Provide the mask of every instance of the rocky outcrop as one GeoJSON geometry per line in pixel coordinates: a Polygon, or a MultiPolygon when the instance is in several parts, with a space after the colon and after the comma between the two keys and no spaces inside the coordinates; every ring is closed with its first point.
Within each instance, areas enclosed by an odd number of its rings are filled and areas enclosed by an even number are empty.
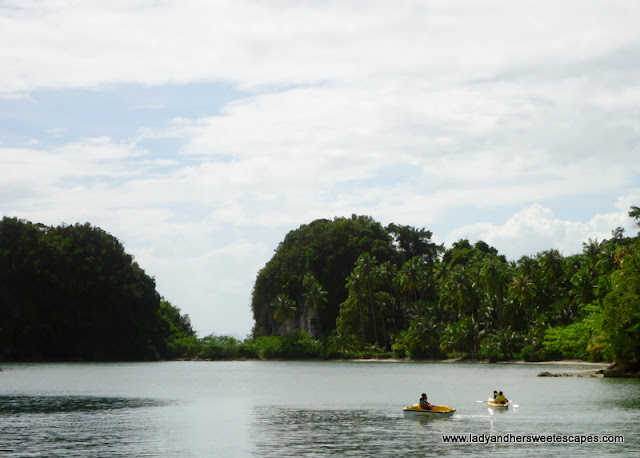
{"type": "Polygon", "coordinates": [[[615,362],[610,365],[604,372],[604,377],[619,378],[640,378],[640,361],[637,360],[626,363],[621,363],[615,362]]]}
{"type": "Polygon", "coordinates": [[[596,377],[619,378],[640,378],[640,360],[621,364],[623,363],[614,362],[605,369],[601,369],[589,371],[566,372],[554,373],[547,371],[543,371],[536,376],[541,377],[596,377]]]}
{"type": "Polygon", "coordinates": [[[542,372],[537,375],[539,377],[603,377],[604,370],[598,370],[594,371],[584,372],[566,373],[568,372],[560,373],[553,373],[546,371],[542,372]]]}

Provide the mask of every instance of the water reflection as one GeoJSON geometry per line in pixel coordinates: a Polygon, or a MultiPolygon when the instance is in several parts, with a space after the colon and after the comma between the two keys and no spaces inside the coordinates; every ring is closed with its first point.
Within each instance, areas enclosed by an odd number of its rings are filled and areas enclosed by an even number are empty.
{"type": "Polygon", "coordinates": [[[0,396],[0,453],[4,456],[106,456],[116,451],[122,456],[141,456],[141,452],[159,451],[161,443],[157,440],[159,424],[154,420],[154,408],[169,404],[162,401],[140,398],[73,396],[0,396]]]}
{"type": "Polygon", "coordinates": [[[616,394],[599,400],[597,404],[598,408],[603,409],[610,409],[613,407],[620,409],[635,411],[640,410],[640,381],[637,379],[614,379],[608,378],[602,380],[603,383],[609,386],[609,391],[616,394]]]}
{"type": "MultiPolygon", "coordinates": [[[[252,436],[255,441],[255,454],[259,456],[280,456],[278,457],[341,455],[372,455],[375,450],[375,456],[398,456],[423,453],[430,440],[424,433],[437,433],[441,428],[438,424],[444,422],[451,423],[451,421],[437,420],[427,422],[404,419],[401,412],[396,416],[368,410],[311,410],[265,406],[253,409],[252,436]]],[[[432,450],[436,454],[440,453],[436,450],[432,450]]]]}
{"type": "Polygon", "coordinates": [[[139,399],[111,397],[69,396],[0,396],[0,414],[48,414],[66,412],[86,412],[102,410],[110,410],[151,407],[169,404],[165,401],[161,401],[153,399],[139,399]]]}

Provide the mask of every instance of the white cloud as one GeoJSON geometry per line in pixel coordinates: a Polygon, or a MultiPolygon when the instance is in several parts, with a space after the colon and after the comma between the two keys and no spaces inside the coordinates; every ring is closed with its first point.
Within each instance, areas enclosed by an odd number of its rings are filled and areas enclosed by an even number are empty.
{"type": "MultiPolygon", "coordinates": [[[[630,236],[635,234],[633,224],[628,215],[629,207],[623,208],[620,213],[599,214],[595,215],[589,220],[584,222],[564,220],[554,217],[553,212],[539,204],[534,204],[516,213],[501,225],[486,223],[473,224],[458,228],[451,233],[447,239],[446,243],[449,247],[454,242],[467,237],[472,243],[482,240],[497,248],[501,254],[506,254],[510,260],[515,260],[524,255],[529,256],[550,249],[557,249],[567,256],[582,252],[582,244],[590,239],[601,241],[611,238],[611,231],[618,227],[624,228],[630,236]]],[[[635,198],[636,202],[640,199],[640,195],[636,194],[635,198]]],[[[628,201],[628,198],[621,198],[620,201],[628,201]]]]}
{"type": "Polygon", "coordinates": [[[0,57],[3,70],[0,85],[5,93],[25,92],[36,88],[89,87],[122,82],[145,84],[187,83],[208,80],[233,81],[244,87],[316,83],[324,81],[356,81],[393,76],[399,82],[408,77],[427,77],[437,81],[490,77],[510,71],[531,71],[552,66],[570,69],[572,62],[580,62],[637,43],[638,35],[636,21],[640,7],[633,3],[580,2],[579,15],[573,2],[557,2],[547,5],[532,1],[515,4],[508,2],[407,2],[400,4],[385,2],[280,2],[218,1],[186,0],[179,3],[135,1],[113,2],[90,1],[44,2],[5,5],[0,11],[0,40],[14,45],[3,48],[0,57]]]}
{"type": "Polygon", "coordinates": [[[0,155],[0,212],[48,224],[91,222],[120,238],[149,274],[156,277],[159,291],[189,315],[200,332],[249,332],[250,294],[255,275],[287,232],[316,218],[367,214],[382,222],[416,225],[433,231],[435,240],[483,239],[512,258],[552,248],[574,254],[586,238],[605,238],[619,225],[634,230],[626,212],[640,201],[638,190],[640,130],[635,109],[640,101],[639,30],[640,4],[629,2],[519,2],[431,1],[275,2],[186,0],[179,2],[58,0],[54,1],[4,1],[0,7],[0,41],[13,45],[0,47],[0,136],[19,126],[26,131],[19,145],[3,139],[0,155]],[[76,93],[37,128],[41,96],[63,89],[108,89],[114,96],[123,85],[130,88],[158,86],[152,97],[124,104],[168,118],[151,125],[132,117],[134,139],[113,133],[116,113],[97,113],[76,93]],[[204,83],[198,109],[175,108],[162,85],[204,83]],[[224,84],[245,94],[220,108],[205,83],[224,84]],[[79,131],[87,119],[94,130],[88,136],[79,131]]]}

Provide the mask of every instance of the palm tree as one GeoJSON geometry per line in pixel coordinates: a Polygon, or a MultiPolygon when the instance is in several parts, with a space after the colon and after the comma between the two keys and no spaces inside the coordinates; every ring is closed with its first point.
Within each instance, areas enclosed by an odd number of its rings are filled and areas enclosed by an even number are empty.
{"type": "Polygon", "coordinates": [[[575,308],[592,303],[595,297],[594,291],[595,285],[589,273],[589,270],[586,266],[577,271],[571,279],[571,284],[572,284],[570,292],[572,308],[575,308]]]}
{"type": "Polygon", "coordinates": [[[565,267],[566,263],[559,251],[555,249],[551,249],[538,254],[536,257],[540,267],[539,273],[540,277],[537,299],[542,309],[546,310],[566,296],[566,280],[565,267]]]}
{"type": "Polygon", "coordinates": [[[330,354],[338,349],[343,360],[346,354],[346,353],[354,347],[354,340],[353,335],[348,333],[348,331],[341,326],[337,326],[332,332],[328,340],[329,347],[327,352],[330,354]]]}
{"type": "Polygon", "coordinates": [[[590,281],[594,281],[598,274],[597,268],[601,252],[600,244],[596,240],[588,239],[588,241],[583,243],[583,253],[586,260],[587,273],[590,281]]]}
{"type": "Polygon", "coordinates": [[[377,326],[377,295],[379,286],[387,280],[389,276],[389,271],[386,264],[379,265],[375,257],[368,253],[364,253],[359,257],[351,274],[348,280],[347,288],[354,291],[362,317],[361,321],[364,329],[364,314],[362,305],[364,300],[369,307],[372,324],[375,345],[380,345],[377,326]]]}
{"type": "Polygon", "coordinates": [[[283,324],[284,331],[283,334],[288,335],[290,328],[290,322],[295,316],[297,309],[294,301],[284,294],[279,294],[271,304],[273,308],[273,319],[283,324]]]}
{"type": "Polygon", "coordinates": [[[513,300],[515,305],[519,305],[520,310],[524,312],[527,328],[531,325],[536,312],[534,300],[536,293],[536,285],[530,277],[519,271],[515,272],[511,282],[509,285],[509,295],[513,300]]]}
{"type": "Polygon", "coordinates": [[[318,310],[327,303],[327,291],[323,290],[322,286],[318,280],[311,273],[307,273],[303,280],[303,286],[305,289],[304,295],[306,299],[305,304],[306,310],[313,311],[314,319],[310,319],[312,314],[308,313],[307,326],[312,336],[317,338],[320,333],[319,325],[320,321],[318,315],[318,310]],[[310,324],[315,321],[315,325],[310,324]]]}
{"type": "Polygon", "coordinates": [[[364,300],[363,290],[364,290],[362,278],[361,274],[355,268],[347,278],[346,288],[349,291],[347,299],[344,303],[352,302],[358,307],[361,339],[361,341],[363,350],[365,350],[366,344],[365,331],[364,314],[362,305],[364,300]]]}
{"type": "Polygon", "coordinates": [[[436,356],[439,352],[439,346],[440,330],[438,325],[431,316],[423,316],[413,320],[408,330],[403,333],[404,341],[405,346],[413,356],[436,356]]]}
{"type": "Polygon", "coordinates": [[[490,257],[485,257],[480,267],[480,277],[484,284],[486,290],[490,294],[488,302],[495,313],[496,328],[500,329],[505,325],[504,320],[504,310],[505,294],[507,290],[507,265],[494,255],[490,257]]]}
{"type": "Polygon", "coordinates": [[[523,275],[527,276],[532,280],[538,278],[539,264],[536,259],[526,256],[522,256],[517,262],[517,268],[523,275]]]}
{"type": "Polygon", "coordinates": [[[428,278],[427,263],[420,257],[417,256],[410,259],[404,263],[400,271],[397,279],[401,292],[407,294],[408,298],[411,302],[417,301],[420,295],[420,292],[427,286],[428,278]]]}
{"type": "Polygon", "coordinates": [[[459,319],[468,314],[476,314],[478,301],[476,291],[469,272],[468,266],[457,265],[446,275],[442,288],[441,297],[448,308],[457,313],[459,319]]]}
{"type": "Polygon", "coordinates": [[[516,332],[508,325],[497,333],[497,339],[501,354],[503,358],[510,359],[516,351],[517,346],[517,342],[520,335],[516,332]]]}
{"type": "Polygon", "coordinates": [[[640,208],[636,206],[630,206],[631,210],[629,211],[628,215],[635,220],[636,224],[640,227],[640,208]]]}

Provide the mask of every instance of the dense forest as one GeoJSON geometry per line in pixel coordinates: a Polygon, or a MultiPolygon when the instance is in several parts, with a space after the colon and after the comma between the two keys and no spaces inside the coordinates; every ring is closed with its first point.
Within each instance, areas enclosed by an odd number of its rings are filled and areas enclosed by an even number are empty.
{"type": "Polygon", "coordinates": [[[179,356],[183,352],[181,341],[193,339],[195,334],[187,316],[158,295],[153,279],[146,275],[117,239],[103,231],[88,224],[68,226],[51,227],[6,217],[0,221],[0,360],[152,360],[179,356]]]}
{"type": "MultiPolygon", "coordinates": [[[[636,364],[640,349],[640,237],[626,237],[622,228],[615,228],[607,241],[587,240],[580,254],[566,256],[554,249],[510,261],[486,243],[461,240],[448,249],[431,241],[432,233],[427,230],[393,224],[384,227],[370,217],[353,215],[353,217],[318,220],[288,233],[264,268],[258,273],[252,297],[252,307],[255,320],[254,341],[287,342],[328,357],[383,354],[388,351],[395,356],[415,358],[438,358],[451,357],[496,360],[520,358],[530,361],[569,358],[636,364]]],[[[640,208],[632,207],[629,216],[640,223],[640,208]]]]}
{"type": "MultiPolygon", "coordinates": [[[[494,361],[518,358],[531,361],[571,358],[599,361],[617,361],[637,371],[640,351],[640,236],[626,237],[621,227],[613,230],[608,240],[584,242],[583,253],[567,256],[553,249],[512,261],[483,241],[460,240],[447,249],[433,242],[430,230],[392,224],[385,227],[368,216],[316,220],[289,232],[257,275],[251,303],[255,321],[252,338],[240,341],[232,337],[211,335],[198,339],[187,316],[157,293],[154,279],[147,276],[116,238],[90,224],[50,227],[5,216],[0,223],[0,360],[147,360],[184,358],[227,359],[400,357],[407,358],[464,358],[494,361]]],[[[628,215],[640,225],[640,208],[632,207],[628,215]]]]}

